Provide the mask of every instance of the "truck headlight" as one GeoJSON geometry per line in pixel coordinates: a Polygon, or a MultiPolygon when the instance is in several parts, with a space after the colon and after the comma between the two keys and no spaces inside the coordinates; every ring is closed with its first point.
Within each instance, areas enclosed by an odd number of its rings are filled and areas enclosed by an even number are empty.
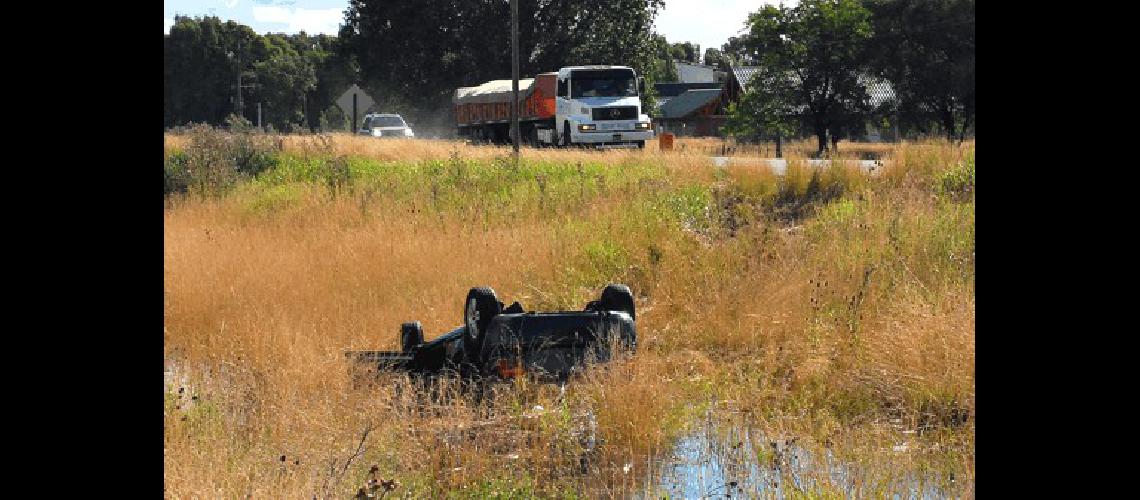
{"type": "Polygon", "coordinates": [[[594,124],[584,124],[578,126],[579,131],[582,132],[592,131],[596,130],[596,125],[594,124]]]}
{"type": "Polygon", "coordinates": [[[650,123],[646,122],[639,122],[635,124],[635,129],[640,130],[648,130],[650,127],[650,123]]]}
{"type": "Polygon", "coordinates": [[[414,137],[414,135],[413,131],[409,128],[405,128],[404,131],[406,137],[414,137]]]}

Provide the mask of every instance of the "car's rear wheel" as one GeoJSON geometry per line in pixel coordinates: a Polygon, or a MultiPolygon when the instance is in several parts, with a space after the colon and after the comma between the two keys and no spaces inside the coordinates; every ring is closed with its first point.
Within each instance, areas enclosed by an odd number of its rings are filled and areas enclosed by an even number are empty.
{"type": "Polygon", "coordinates": [[[625,312],[629,315],[631,319],[636,320],[636,315],[635,306],[631,291],[627,285],[621,284],[609,284],[603,291],[598,304],[600,309],[611,311],[620,311],[625,312]]]}
{"type": "Polygon", "coordinates": [[[489,287],[478,287],[470,289],[465,302],[464,315],[464,349],[467,359],[473,363],[477,363],[487,328],[494,316],[500,313],[502,304],[498,300],[494,290],[489,287]]]}

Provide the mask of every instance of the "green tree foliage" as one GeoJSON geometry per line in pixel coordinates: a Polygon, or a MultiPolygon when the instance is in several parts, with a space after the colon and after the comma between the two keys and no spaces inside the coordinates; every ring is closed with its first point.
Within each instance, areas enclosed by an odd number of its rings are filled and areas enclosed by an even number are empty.
{"type": "Polygon", "coordinates": [[[262,38],[267,56],[254,64],[256,99],[261,105],[263,123],[272,125],[277,130],[289,130],[302,126],[305,122],[304,107],[307,95],[315,90],[317,81],[312,63],[298,52],[286,37],[274,33],[262,38]]]}
{"type": "MultiPolygon", "coordinates": [[[[509,77],[511,73],[510,49],[509,2],[498,0],[481,0],[465,2],[426,0],[418,2],[377,2],[365,0],[351,0],[340,36],[346,48],[359,62],[362,77],[379,93],[412,106],[433,109],[446,108],[456,88],[509,77]]],[[[629,65],[643,75],[659,75],[662,69],[658,59],[658,44],[652,33],[652,21],[664,0],[613,0],[602,6],[587,0],[519,0],[519,38],[520,74],[524,77],[570,65],[593,64],[629,65]]]]}
{"type": "Polygon", "coordinates": [[[732,56],[725,52],[723,52],[719,49],[710,47],[705,52],[703,61],[705,65],[714,67],[721,71],[727,72],[731,71],[731,67],[733,64],[732,56]]]}
{"type": "Polygon", "coordinates": [[[757,139],[763,137],[776,138],[793,135],[796,131],[799,87],[794,79],[786,72],[775,70],[768,71],[761,69],[753,76],[752,80],[738,102],[730,103],[727,110],[728,118],[724,128],[725,132],[736,137],[757,139]]]}
{"type": "Polygon", "coordinates": [[[223,23],[216,16],[196,19],[178,15],[168,35],[164,35],[164,126],[171,126],[194,122],[221,123],[227,115],[238,111],[238,73],[247,70],[257,58],[258,36],[248,27],[231,21],[223,23]]]}
{"type": "MultiPolygon", "coordinates": [[[[399,100],[414,106],[446,104],[456,86],[473,85],[489,79],[510,77],[509,3],[501,1],[480,1],[460,2],[437,0],[410,2],[351,0],[339,35],[347,50],[358,62],[366,88],[373,90],[373,97],[383,102],[399,100]]],[[[520,7],[520,20],[527,18],[520,7]]]]}
{"type": "MultiPolygon", "coordinates": [[[[321,116],[330,107],[335,107],[335,100],[356,81],[358,72],[354,58],[347,54],[340,45],[336,37],[322,34],[309,36],[303,32],[288,38],[295,50],[307,60],[307,64],[313,68],[316,84],[305,96],[304,108],[306,125],[312,130],[329,128],[321,123],[321,116]]],[[[339,129],[344,127],[337,125],[333,127],[339,129]]]]}
{"type": "Polygon", "coordinates": [[[678,81],[679,77],[675,63],[670,53],[670,45],[664,36],[657,34],[653,34],[651,38],[653,57],[650,58],[647,65],[643,70],[646,77],[654,82],[673,82],[678,81]]]}
{"type": "Polygon", "coordinates": [[[338,47],[335,37],[279,34],[259,35],[246,26],[231,21],[223,23],[216,17],[192,18],[178,15],[168,35],[164,35],[164,126],[169,127],[195,122],[222,125],[231,113],[256,124],[258,102],[262,104],[262,123],[280,130],[289,130],[304,126],[314,129],[319,126],[321,115],[355,78],[355,68],[351,61],[338,47]],[[239,74],[241,84],[239,101],[239,74]]]}
{"type": "MultiPolygon", "coordinates": [[[[752,52],[745,42],[747,37],[742,35],[729,37],[726,43],[722,45],[721,52],[731,61],[737,65],[747,66],[756,65],[758,62],[758,55],[752,52]]],[[[745,28],[748,28],[749,25],[746,21],[745,28]]]]}
{"type": "Polygon", "coordinates": [[[681,43],[673,43],[670,47],[670,54],[673,59],[696,64],[700,64],[700,48],[699,44],[693,44],[689,42],[683,42],[681,43]]]}
{"type": "Polygon", "coordinates": [[[975,102],[975,2],[971,0],[870,0],[867,5],[873,13],[875,35],[871,42],[874,66],[878,73],[891,82],[900,101],[900,118],[923,133],[928,133],[927,123],[938,123],[948,139],[963,139],[974,118],[975,102]]]}
{"type": "MultiPolygon", "coordinates": [[[[761,101],[774,101],[776,110],[797,109],[807,127],[817,136],[820,155],[828,150],[828,131],[836,136],[862,122],[870,107],[864,76],[867,66],[867,43],[872,36],[871,13],[857,0],[802,0],[796,7],[766,6],[748,17],[749,32],[737,42],[735,52],[763,67],[763,75],[753,80],[750,90],[761,101]]],[[[761,117],[737,120],[743,123],[766,123],[769,119],[761,117]]],[[[737,113],[756,111],[756,106],[737,106],[737,113]]]]}

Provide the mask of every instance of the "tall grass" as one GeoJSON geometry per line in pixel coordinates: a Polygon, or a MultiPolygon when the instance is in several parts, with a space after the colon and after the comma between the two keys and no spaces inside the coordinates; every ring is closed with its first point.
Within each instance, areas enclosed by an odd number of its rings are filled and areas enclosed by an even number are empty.
{"type": "MultiPolygon", "coordinates": [[[[352,496],[374,478],[399,481],[394,494],[420,496],[624,496],[646,489],[655,464],[702,411],[729,405],[739,422],[833,450],[884,474],[938,467],[972,479],[974,403],[974,269],[973,148],[941,143],[898,146],[889,153],[896,161],[877,177],[838,167],[820,171],[793,162],[783,178],[754,167],[713,168],[703,155],[655,150],[594,152],[525,149],[518,167],[509,160],[509,149],[439,141],[384,141],[340,135],[332,139],[283,137],[276,164],[214,197],[173,196],[164,211],[164,357],[171,370],[164,398],[164,483],[166,496],[352,496]],[[639,351],[635,357],[594,371],[560,391],[546,386],[501,387],[493,405],[461,397],[420,401],[401,378],[387,375],[372,391],[352,390],[343,355],[347,349],[396,349],[399,323],[419,319],[429,339],[459,324],[463,296],[471,285],[492,285],[504,301],[518,300],[530,309],[579,308],[610,282],[628,282],[637,295],[639,351]],[[898,438],[898,429],[917,431],[922,441],[901,457],[878,451],[898,438]],[[583,415],[592,415],[600,442],[591,451],[581,442],[583,415]]],[[[165,154],[191,147],[168,135],[165,154]]]]}

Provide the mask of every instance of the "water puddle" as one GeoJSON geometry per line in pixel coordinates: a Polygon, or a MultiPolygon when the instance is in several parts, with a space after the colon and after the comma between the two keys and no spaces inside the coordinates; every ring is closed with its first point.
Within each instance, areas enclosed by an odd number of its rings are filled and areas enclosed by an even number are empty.
{"type": "MultiPolygon", "coordinates": [[[[939,477],[932,473],[925,476],[865,467],[859,464],[844,463],[826,449],[813,452],[797,444],[797,439],[778,439],[757,430],[736,426],[721,426],[707,421],[677,441],[670,456],[657,468],[642,498],[779,498],[823,495],[829,497],[952,498],[962,496],[960,491],[949,492],[939,487],[939,477]]],[[[886,449],[885,453],[900,453],[899,449],[886,449]]]]}

